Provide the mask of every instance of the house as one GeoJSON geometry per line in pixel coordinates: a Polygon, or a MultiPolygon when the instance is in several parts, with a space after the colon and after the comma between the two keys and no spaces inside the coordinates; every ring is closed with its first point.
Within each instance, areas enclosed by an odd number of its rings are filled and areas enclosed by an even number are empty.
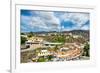
{"type": "Polygon", "coordinates": [[[52,54],[47,50],[41,50],[38,54],[38,56],[47,56],[52,54]]]}
{"type": "Polygon", "coordinates": [[[33,49],[39,48],[43,46],[42,41],[43,43],[43,38],[37,37],[31,37],[33,38],[28,38],[28,41],[25,42],[26,46],[29,46],[29,48],[35,48],[33,49]]]}
{"type": "Polygon", "coordinates": [[[36,41],[41,42],[43,41],[43,38],[39,37],[32,37],[27,39],[30,40],[33,42],[38,42],[36,41]]]}
{"type": "Polygon", "coordinates": [[[80,55],[81,57],[82,51],[83,50],[74,44],[76,43],[70,43],[65,46],[67,47],[62,47],[58,53],[57,51],[56,57],[61,58],[67,59],[68,60],[78,58],[80,55]]]}
{"type": "Polygon", "coordinates": [[[60,47],[60,51],[66,51],[70,49],[71,48],[66,47],[62,47],[61,49],[60,47]]]}
{"type": "Polygon", "coordinates": [[[54,47],[58,45],[61,45],[63,43],[58,43],[46,42],[47,41],[43,42],[44,47],[54,47]]]}

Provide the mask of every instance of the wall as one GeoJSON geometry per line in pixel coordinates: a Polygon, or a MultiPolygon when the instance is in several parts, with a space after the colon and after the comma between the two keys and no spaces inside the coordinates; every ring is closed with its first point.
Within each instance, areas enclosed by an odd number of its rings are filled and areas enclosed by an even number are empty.
{"type": "MultiPolygon", "coordinates": [[[[10,68],[9,69],[10,65],[9,62],[10,64],[10,14],[9,16],[10,12],[10,1],[8,0],[0,0],[0,10],[1,8],[0,13],[0,73],[8,73],[10,68]]],[[[36,1],[47,1],[49,2],[56,1],[60,2],[63,1],[70,4],[85,4],[92,5],[96,6],[96,15],[95,22],[96,28],[93,29],[96,30],[96,39],[97,43],[96,44],[96,48],[94,50],[96,49],[97,51],[97,55],[96,53],[97,59],[97,66],[95,67],[87,68],[89,67],[82,69],[84,68],[75,68],[69,69],[71,68],[62,70],[57,70],[46,72],[42,72],[45,73],[56,73],[54,72],[59,73],[69,73],[67,72],[72,73],[77,73],[75,72],[80,73],[80,72],[83,73],[87,72],[92,73],[96,72],[94,73],[99,73],[100,69],[99,71],[100,67],[100,52],[99,54],[100,50],[99,44],[100,42],[99,43],[100,37],[100,32],[99,34],[100,28],[100,19],[99,21],[100,17],[100,7],[99,0],[33,0],[36,1]]],[[[29,1],[31,0],[27,0],[29,1]]],[[[39,73],[41,73],[40,71],[39,73]]]]}

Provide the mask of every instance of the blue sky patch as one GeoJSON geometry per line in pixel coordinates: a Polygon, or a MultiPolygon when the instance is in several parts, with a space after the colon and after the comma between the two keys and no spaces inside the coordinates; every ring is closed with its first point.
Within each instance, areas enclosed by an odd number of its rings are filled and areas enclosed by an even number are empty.
{"type": "Polygon", "coordinates": [[[21,32],[29,32],[33,31],[33,32],[48,31],[61,31],[66,30],[64,31],[77,29],[81,30],[79,29],[84,30],[89,30],[90,22],[89,13],[85,13],[73,12],[65,12],[59,11],[61,12],[57,11],[45,11],[29,10],[21,10],[21,15],[20,13],[21,19],[21,23],[20,21],[21,25],[20,23],[21,27],[21,32]]]}

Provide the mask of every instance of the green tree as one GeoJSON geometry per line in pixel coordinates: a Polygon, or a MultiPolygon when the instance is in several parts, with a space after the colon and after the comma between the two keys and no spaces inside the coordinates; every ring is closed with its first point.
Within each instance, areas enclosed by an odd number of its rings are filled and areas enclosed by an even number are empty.
{"type": "Polygon", "coordinates": [[[46,62],[48,60],[46,58],[42,57],[41,57],[36,61],[39,62],[46,62]]]}
{"type": "Polygon", "coordinates": [[[89,57],[90,55],[90,45],[87,43],[86,43],[83,49],[84,51],[83,55],[89,57]]]}
{"type": "Polygon", "coordinates": [[[22,37],[21,35],[21,44],[25,44],[25,41],[27,41],[27,38],[26,37],[22,37]]]}
{"type": "Polygon", "coordinates": [[[57,45],[54,47],[54,51],[57,51],[59,49],[57,45]]]}
{"type": "Polygon", "coordinates": [[[48,58],[49,62],[53,57],[52,55],[49,55],[48,58]]]}
{"type": "Polygon", "coordinates": [[[30,37],[34,36],[33,32],[28,32],[30,33],[26,36],[30,37]]]}
{"type": "Polygon", "coordinates": [[[21,32],[21,35],[25,35],[25,33],[21,32]]]}

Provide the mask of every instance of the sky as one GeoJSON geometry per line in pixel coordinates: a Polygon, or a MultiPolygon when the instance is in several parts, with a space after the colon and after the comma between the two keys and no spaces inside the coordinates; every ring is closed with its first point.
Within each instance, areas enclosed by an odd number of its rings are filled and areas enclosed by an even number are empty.
{"type": "Polygon", "coordinates": [[[89,13],[77,12],[71,12],[65,11],[67,12],[57,11],[45,11],[29,10],[21,10],[20,19],[21,19],[20,23],[21,27],[21,32],[35,32],[48,31],[46,32],[50,31],[48,32],[53,31],[64,31],[79,30],[89,30],[90,24],[90,18],[89,13]]]}

